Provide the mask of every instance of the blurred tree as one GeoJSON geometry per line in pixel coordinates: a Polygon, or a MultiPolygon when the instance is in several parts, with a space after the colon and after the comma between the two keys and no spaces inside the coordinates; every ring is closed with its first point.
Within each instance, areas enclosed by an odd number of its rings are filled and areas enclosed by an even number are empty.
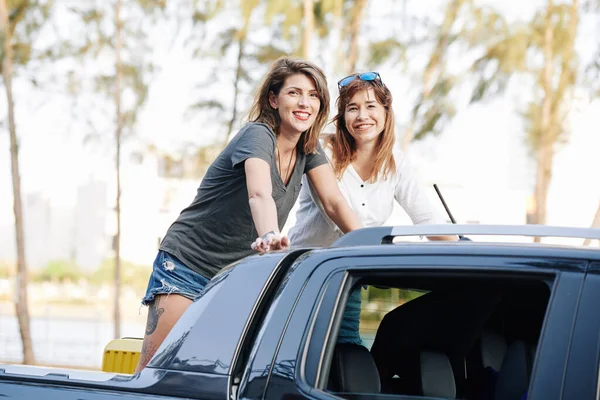
{"type": "Polygon", "coordinates": [[[19,162],[19,142],[16,129],[14,96],[12,87],[13,71],[17,66],[24,66],[31,60],[39,56],[33,50],[33,43],[49,19],[51,3],[46,1],[8,0],[0,0],[0,66],[6,94],[8,110],[8,127],[10,139],[10,149],[13,195],[13,208],[15,220],[15,228],[17,252],[16,297],[15,304],[23,350],[23,361],[26,365],[35,363],[30,327],[27,290],[27,265],[25,257],[25,243],[23,223],[23,216],[19,162]]]}
{"type": "Polygon", "coordinates": [[[557,145],[565,141],[568,130],[565,123],[569,105],[572,95],[571,91],[576,82],[578,64],[576,55],[574,51],[576,34],[578,22],[578,0],[572,0],[571,4],[554,5],[553,0],[548,0],[545,15],[541,13],[534,21],[535,37],[539,38],[543,34],[542,44],[544,64],[538,72],[538,85],[542,90],[542,103],[537,98],[531,102],[526,116],[528,131],[528,143],[536,161],[535,206],[535,223],[543,225],[546,221],[548,191],[552,175],[552,166],[557,145]]]}
{"type": "Polygon", "coordinates": [[[66,281],[77,282],[81,280],[85,275],[75,262],[71,260],[53,260],[48,262],[44,268],[36,272],[32,277],[34,281],[48,281],[59,282],[61,283],[66,281]]]}
{"type": "MultiPolygon", "coordinates": [[[[596,42],[597,49],[593,58],[586,68],[585,84],[590,90],[592,98],[596,98],[600,96],[600,41],[596,42]]],[[[600,11],[600,0],[589,0],[583,2],[582,6],[586,14],[596,13],[597,16],[600,11]]],[[[591,227],[600,227],[600,202],[591,225],[591,227]]],[[[590,239],[586,239],[583,244],[588,246],[591,242],[590,239]]]]}
{"type": "Polygon", "coordinates": [[[302,49],[303,47],[302,55],[305,60],[310,60],[312,57],[312,42],[313,34],[315,27],[314,4],[313,0],[303,0],[303,32],[302,49]]]}
{"type": "Polygon", "coordinates": [[[546,208],[549,186],[551,181],[554,156],[557,146],[567,140],[568,130],[566,124],[570,104],[573,97],[572,90],[576,82],[578,63],[574,48],[579,16],[578,0],[557,5],[551,0],[547,0],[544,10],[538,12],[529,24],[504,28],[500,31],[493,31],[486,45],[486,51],[474,64],[472,70],[479,78],[473,98],[475,100],[504,91],[511,76],[517,73],[524,73],[534,78],[534,88],[533,97],[522,114],[525,120],[526,142],[536,163],[536,175],[534,195],[534,210],[532,223],[542,224],[546,222],[546,208]]]}
{"type": "Polygon", "coordinates": [[[346,62],[346,73],[349,74],[356,72],[357,66],[357,62],[359,55],[359,45],[358,41],[360,34],[361,23],[363,20],[368,1],[366,0],[346,0],[344,5],[346,18],[343,23],[345,28],[342,34],[342,38],[348,41],[348,54],[346,62]]]}
{"type": "MultiPolygon", "coordinates": [[[[359,40],[361,26],[369,0],[303,0],[302,19],[298,18],[299,12],[292,12],[289,1],[275,0],[267,0],[272,7],[267,13],[267,22],[270,16],[285,13],[282,25],[285,32],[300,31],[300,26],[303,34],[300,43],[303,59],[314,60],[314,54],[311,50],[315,44],[313,39],[315,35],[321,41],[335,32],[339,35],[339,44],[336,56],[337,60],[336,64],[347,74],[356,72],[357,64],[359,57],[359,40]]],[[[323,50],[328,51],[329,47],[323,50]]]]}
{"type": "Polygon", "coordinates": [[[96,85],[94,92],[102,95],[112,103],[114,108],[114,130],[116,189],[115,207],[116,229],[113,244],[115,262],[114,277],[114,337],[119,339],[121,322],[120,311],[121,263],[120,251],[121,231],[121,154],[123,140],[133,134],[138,112],[147,99],[149,81],[155,68],[150,58],[152,54],[150,34],[155,27],[156,18],[165,8],[166,4],[165,0],[138,0],[124,3],[120,0],[115,0],[114,3],[80,3],[71,7],[71,11],[80,16],[85,34],[71,44],[69,51],[77,55],[84,63],[92,59],[99,60],[101,56],[112,56],[114,60],[111,73],[107,73],[101,69],[95,76],[96,85]]]}
{"type": "MultiPolygon", "coordinates": [[[[578,0],[556,5],[552,0],[548,0],[543,11],[539,11],[530,23],[518,23],[508,24],[493,8],[479,6],[472,0],[449,0],[445,9],[443,21],[435,30],[434,43],[423,72],[418,96],[403,141],[404,150],[413,139],[419,139],[430,134],[438,134],[455,113],[454,99],[451,94],[458,89],[471,90],[470,102],[474,103],[504,92],[512,76],[519,74],[535,78],[533,98],[524,114],[527,133],[527,144],[536,162],[535,209],[534,223],[543,224],[546,220],[546,204],[554,154],[556,146],[566,140],[566,118],[577,74],[577,59],[574,52],[575,37],[578,24],[578,0]],[[462,46],[465,51],[459,56],[466,61],[475,54],[481,53],[465,70],[451,74],[447,70],[449,51],[453,48],[458,49],[462,46]]],[[[411,42],[388,40],[382,44],[375,44],[371,55],[372,61],[385,61],[399,51],[406,52],[410,47],[419,46],[432,40],[426,36],[411,42]]]]}
{"type": "MultiPolygon", "coordinates": [[[[253,14],[261,5],[260,0],[227,0],[214,2],[207,13],[206,18],[193,20],[195,26],[203,25],[212,19],[224,18],[223,12],[227,12],[229,16],[228,20],[233,21],[233,26],[226,25],[207,46],[203,40],[193,40],[194,56],[201,57],[210,57],[219,61],[215,66],[215,74],[209,77],[207,81],[199,84],[198,88],[204,93],[207,86],[215,84],[215,76],[227,71],[226,64],[222,60],[226,58],[234,59],[233,76],[233,88],[231,114],[226,113],[229,102],[224,102],[213,97],[207,98],[203,96],[189,108],[193,111],[215,110],[219,116],[224,114],[229,116],[219,118],[227,128],[218,138],[221,148],[225,146],[233,133],[240,114],[240,101],[244,92],[248,92],[253,89],[259,76],[255,71],[262,70],[275,59],[286,54],[280,43],[273,41],[266,43],[258,43],[249,36],[252,31],[253,14]],[[231,12],[236,9],[240,11],[239,18],[231,18],[231,12]]],[[[204,162],[204,148],[199,148],[197,160],[204,162]]],[[[205,169],[205,165],[199,165],[199,169],[205,169]]],[[[216,24],[221,27],[222,23],[216,24]]]]}
{"type": "MultiPolygon", "coordinates": [[[[121,265],[120,251],[121,227],[121,147],[124,122],[124,117],[122,107],[123,64],[122,59],[123,38],[122,33],[123,27],[121,17],[121,0],[116,0],[114,8],[115,43],[114,47],[115,57],[114,98],[116,123],[115,136],[115,141],[116,157],[115,155],[116,189],[115,209],[116,215],[116,234],[114,238],[115,266],[114,275],[114,307],[113,314],[114,338],[120,338],[120,321],[121,265]]],[[[140,98],[146,96],[145,92],[140,98]]]]}
{"type": "MultiPolygon", "coordinates": [[[[418,79],[416,96],[409,121],[402,137],[401,148],[406,152],[413,140],[419,140],[430,134],[439,134],[456,113],[455,102],[451,94],[458,89],[461,83],[461,76],[456,73],[451,73],[447,70],[449,51],[453,45],[464,44],[470,35],[482,35],[488,24],[495,24],[500,18],[496,13],[476,5],[473,0],[449,0],[444,8],[442,20],[437,24],[428,19],[420,20],[417,28],[409,29],[403,34],[372,43],[368,63],[377,65],[387,61],[407,63],[409,52],[421,53],[425,49],[428,53],[427,60],[418,79]],[[412,32],[424,32],[418,36],[412,32]]],[[[402,19],[405,19],[406,7],[404,3],[402,19]]]]}
{"type": "MultiPolygon", "coordinates": [[[[224,146],[235,129],[235,125],[240,113],[240,100],[244,91],[249,92],[254,88],[260,76],[259,71],[263,71],[266,66],[279,57],[286,55],[302,54],[303,58],[312,59],[311,49],[314,44],[314,36],[320,39],[327,37],[332,31],[332,21],[337,21],[339,29],[345,11],[349,14],[351,43],[350,47],[354,55],[350,60],[350,70],[355,69],[358,52],[358,38],[360,22],[367,0],[312,0],[308,1],[266,0],[254,0],[244,1],[238,4],[239,0],[218,0],[211,3],[213,7],[204,7],[211,11],[201,14],[206,17],[195,21],[199,24],[205,24],[212,19],[221,18],[221,12],[226,11],[231,15],[231,10],[238,9],[242,12],[240,21],[234,19],[234,26],[226,27],[209,46],[209,51],[203,50],[201,41],[196,41],[196,55],[211,56],[221,60],[228,57],[235,58],[233,86],[232,112],[229,118],[223,119],[227,129],[222,137],[222,142],[224,146]],[[260,43],[250,37],[250,32],[267,29],[274,38],[280,36],[280,40],[273,39],[267,43],[260,43]],[[264,23],[256,18],[259,11],[264,13],[264,23]],[[253,22],[255,29],[250,29],[253,22]]],[[[219,116],[230,107],[222,101],[202,96],[200,100],[191,106],[192,110],[215,110],[219,116]]],[[[215,83],[212,76],[210,82],[204,82],[199,86],[204,93],[207,85],[215,83]]],[[[222,73],[224,63],[217,64],[217,69],[222,73]]]]}

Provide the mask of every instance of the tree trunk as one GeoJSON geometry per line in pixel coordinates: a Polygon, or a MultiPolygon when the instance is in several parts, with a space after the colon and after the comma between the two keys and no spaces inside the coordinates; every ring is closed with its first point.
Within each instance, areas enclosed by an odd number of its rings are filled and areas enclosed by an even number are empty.
{"type": "Polygon", "coordinates": [[[334,31],[338,36],[335,38],[338,43],[336,51],[336,65],[334,66],[336,75],[339,74],[345,73],[347,69],[344,67],[346,59],[346,55],[344,49],[345,38],[344,19],[344,0],[335,0],[334,13],[334,19],[333,23],[334,31]]]}
{"type": "MultiPolygon", "coordinates": [[[[600,227],[600,203],[599,203],[594,219],[591,225],[592,228],[595,228],[600,227]]],[[[583,243],[583,245],[587,245],[591,244],[591,239],[585,239],[583,243]]]]}
{"type": "MultiPolygon", "coordinates": [[[[552,166],[554,155],[554,151],[552,143],[545,143],[537,150],[536,159],[536,171],[535,194],[535,203],[536,207],[534,217],[535,215],[534,224],[545,224],[546,222],[548,192],[552,175],[552,166]]],[[[534,242],[540,242],[540,238],[536,237],[534,242]]]]}
{"type": "Polygon", "coordinates": [[[367,4],[367,0],[356,0],[353,8],[351,14],[349,28],[349,41],[348,70],[348,74],[356,72],[359,47],[358,41],[360,34],[360,28],[364,10],[367,4]]]}
{"type": "Polygon", "coordinates": [[[114,338],[121,338],[120,325],[121,318],[120,313],[121,275],[120,241],[121,233],[121,205],[120,166],[121,144],[123,125],[124,122],[121,107],[122,65],[121,59],[122,39],[122,22],[120,18],[121,0],[116,0],[115,9],[115,24],[116,28],[115,37],[115,53],[116,57],[115,68],[115,95],[116,117],[116,131],[115,135],[116,149],[116,203],[115,207],[117,224],[114,242],[115,259],[114,282],[114,338]]]}
{"type": "MultiPolygon", "coordinates": [[[[552,130],[557,128],[552,125],[553,114],[552,113],[553,92],[552,81],[554,74],[553,31],[553,23],[552,18],[554,5],[552,0],[548,0],[546,13],[543,46],[543,53],[545,62],[541,77],[541,83],[543,94],[540,128],[541,129],[539,138],[538,147],[536,154],[536,168],[535,201],[536,206],[534,223],[539,224],[546,224],[547,210],[547,197],[551,176],[552,164],[554,152],[552,138],[555,136],[552,130]]],[[[534,242],[541,242],[541,237],[535,237],[534,242]]]]}
{"type": "Polygon", "coordinates": [[[228,124],[228,131],[224,139],[223,148],[226,146],[233,131],[233,127],[237,118],[237,106],[239,94],[239,83],[241,79],[242,73],[242,63],[244,56],[244,50],[246,39],[247,32],[244,30],[240,36],[238,43],[239,48],[238,49],[237,63],[235,79],[234,84],[234,91],[233,106],[232,115],[230,120],[228,124]]]}
{"type": "MultiPolygon", "coordinates": [[[[420,97],[421,103],[430,97],[434,84],[435,86],[436,71],[443,67],[445,60],[445,55],[448,45],[448,40],[453,26],[456,21],[459,11],[466,0],[453,0],[447,7],[442,24],[440,27],[437,39],[436,44],[431,54],[422,76],[422,89],[420,97]]],[[[411,119],[402,139],[401,147],[402,151],[406,152],[410,146],[414,138],[414,126],[416,122],[413,115],[411,119]]]]}
{"type": "Polygon", "coordinates": [[[12,69],[13,57],[7,5],[6,0],[0,0],[0,19],[2,36],[4,36],[4,56],[2,62],[2,73],[6,91],[8,110],[12,178],[13,188],[13,207],[15,219],[15,226],[17,253],[16,296],[15,304],[23,350],[23,364],[35,364],[30,327],[30,321],[28,307],[27,285],[28,281],[25,254],[25,246],[22,205],[18,152],[19,152],[16,131],[16,126],[14,114],[14,104],[12,90],[12,69]]]}
{"type": "Polygon", "coordinates": [[[304,0],[304,21],[303,42],[302,46],[303,50],[303,58],[306,60],[311,60],[311,49],[312,37],[314,29],[314,5],[313,0],[304,0]]]}

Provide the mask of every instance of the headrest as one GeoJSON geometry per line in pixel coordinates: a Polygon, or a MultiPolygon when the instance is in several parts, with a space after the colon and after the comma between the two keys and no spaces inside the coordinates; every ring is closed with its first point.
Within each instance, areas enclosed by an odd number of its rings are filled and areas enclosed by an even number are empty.
{"type": "Polygon", "coordinates": [[[422,395],[429,397],[437,397],[454,399],[456,396],[456,388],[454,374],[449,360],[447,356],[440,352],[424,350],[420,354],[420,359],[422,395]]]}
{"type": "Polygon", "coordinates": [[[509,345],[501,367],[496,385],[495,400],[517,400],[521,399],[528,389],[530,376],[533,362],[534,348],[525,344],[522,340],[518,340],[513,342],[509,345]]]}
{"type": "Polygon", "coordinates": [[[481,360],[483,368],[490,367],[496,371],[500,371],[504,357],[507,350],[507,344],[504,338],[497,333],[490,330],[484,330],[480,336],[481,354],[481,360]]]}
{"type": "Polygon", "coordinates": [[[396,375],[404,379],[412,379],[412,371],[417,368],[420,350],[436,350],[448,355],[452,362],[462,362],[477,340],[485,322],[501,298],[500,290],[472,288],[459,291],[443,290],[430,292],[396,308],[386,314],[379,326],[371,348],[371,352],[378,367],[382,380],[386,381],[396,375]]]}
{"type": "Polygon", "coordinates": [[[362,345],[350,344],[337,344],[335,348],[330,371],[330,389],[337,392],[354,393],[380,393],[381,389],[381,385],[379,375],[374,361],[368,349],[362,345]]]}

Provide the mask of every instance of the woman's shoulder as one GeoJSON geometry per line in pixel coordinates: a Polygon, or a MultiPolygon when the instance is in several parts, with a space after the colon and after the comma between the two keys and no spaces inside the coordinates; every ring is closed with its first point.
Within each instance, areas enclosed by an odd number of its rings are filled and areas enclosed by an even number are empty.
{"type": "Polygon", "coordinates": [[[327,135],[323,134],[322,133],[319,137],[318,141],[317,152],[315,153],[305,155],[308,157],[319,157],[317,158],[324,157],[330,164],[332,159],[332,154],[330,146],[328,144],[327,139],[327,135]]]}
{"type": "Polygon", "coordinates": [[[274,138],[275,138],[275,135],[271,127],[264,123],[260,122],[247,122],[242,128],[240,131],[242,131],[245,133],[249,132],[252,133],[261,133],[265,134],[265,133],[274,138]]]}
{"type": "Polygon", "coordinates": [[[335,137],[335,134],[329,133],[321,133],[319,136],[319,142],[320,148],[327,159],[331,162],[333,153],[332,152],[332,141],[335,137]]]}
{"type": "Polygon", "coordinates": [[[259,122],[247,122],[230,141],[237,145],[252,143],[264,143],[274,147],[276,143],[276,137],[272,129],[267,124],[259,122]]]}
{"type": "Polygon", "coordinates": [[[411,168],[412,163],[411,158],[408,154],[399,149],[394,149],[392,153],[394,158],[394,162],[396,169],[396,174],[399,174],[406,170],[411,168]]]}
{"type": "Polygon", "coordinates": [[[391,177],[392,181],[392,184],[396,186],[401,184],[403,181],[410,180],[414,175],[414,170],[412,162],[410,157],[404,152],[398,149],[393,151],[395,170],[391,177]]]}

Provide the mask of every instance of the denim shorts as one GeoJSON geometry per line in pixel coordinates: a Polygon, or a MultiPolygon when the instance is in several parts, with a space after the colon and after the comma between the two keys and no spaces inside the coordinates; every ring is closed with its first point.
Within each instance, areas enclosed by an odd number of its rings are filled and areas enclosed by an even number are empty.
{"type": "Polygon", "coordinates": [[[208,283],[209,279],[199,274],[186,266],[174,256],[164,251],[160,250],[157,255],[155,260],[153,266],[145,296],[142,300],[142,305],[147,305],[153,302],[155,296],[165,294],[177,294],[185,297],[193,301],[197,298],[208,283]]]}

